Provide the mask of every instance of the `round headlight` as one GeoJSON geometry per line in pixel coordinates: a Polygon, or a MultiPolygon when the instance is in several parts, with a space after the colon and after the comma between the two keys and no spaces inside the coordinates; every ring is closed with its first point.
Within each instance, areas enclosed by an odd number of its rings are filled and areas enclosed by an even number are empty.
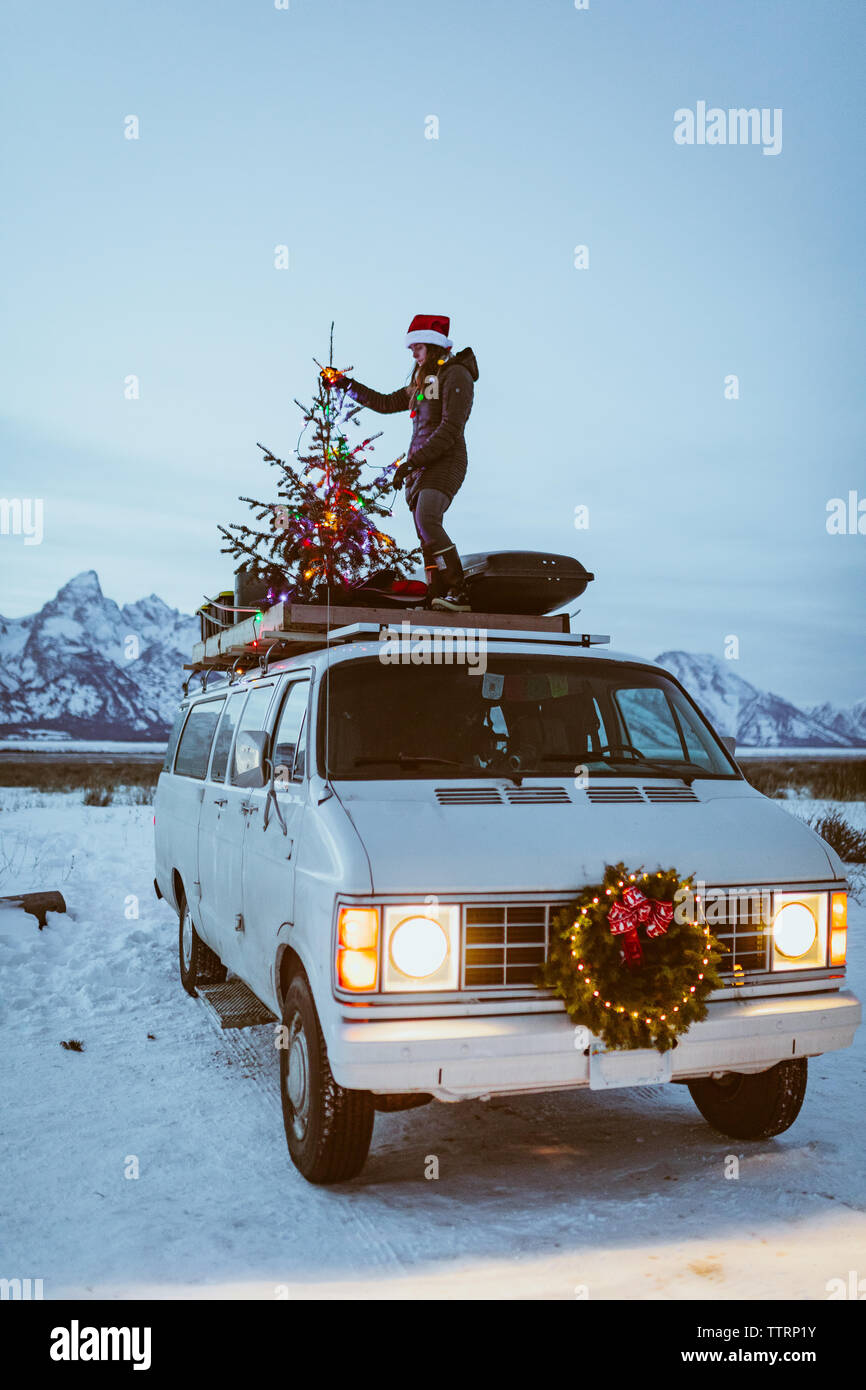
{"type": "Polygon", "coordinates": [[[789,959],[797,959],[807,954],[815,943],[818,929],[814,915],[806,905],[800,902],[790,902],[783,905],[775,915],[773,930],[775,946],[778,952],[789,959]]]}
{"type": "Polygon", "coordinates": [[[401,973],[412,978],[423,979],[436,973],[444,963],[448,953],[448,938],[440,924],[434,919],[422,916],[413,916],[405,919],[395,928],[390,937],[390,954],[393,963],[401,973]]]}

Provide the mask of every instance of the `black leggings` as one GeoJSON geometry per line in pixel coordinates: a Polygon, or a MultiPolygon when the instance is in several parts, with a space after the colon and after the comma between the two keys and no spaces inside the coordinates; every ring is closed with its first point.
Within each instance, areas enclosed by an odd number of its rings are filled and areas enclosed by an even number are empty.
{"type": "Polygon", "coordinates": [[[423,547],[435,555],[453,547],[453,543],[445,530],[442,517],[453,499],[447,494],[436,489],[424,488],[418,493],[414,506],[413,514],[416,531],[423,547]]]}

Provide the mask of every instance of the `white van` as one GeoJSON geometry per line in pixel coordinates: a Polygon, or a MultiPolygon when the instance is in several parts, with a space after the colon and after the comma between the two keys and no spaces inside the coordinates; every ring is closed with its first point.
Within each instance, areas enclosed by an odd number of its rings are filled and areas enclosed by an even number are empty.
{"type": "Polygon", "coordinates": [[[179,912],[180,977],[187,991],[234,971],[275,1015],[286,1135],[292,1160],[313,1183],[345,1180],[360,1172],[369,1149],[375,1110],[560,1088],[685,1082],[703,1116],[720,1132],[741,1139],[775,1136],[795,1121],[805,1092],[808,1057],[849,1046],[861,1017],[859,1002],[845,986],[846,881],[838,856],[813,831],[749,785],[724,744],[674,677],[652,663],[594,648],[578,635],[499,630],[485,632],[484,671],[466,661],[392,661],[393,646],[375,625],[355,625],[313,649],[255,672],[220,676],[182,702],[155,799],[156,891],[179,912]],[[727,906],[712,928],[728,949],[721,967],[726,983],[673,1052],[609,1052],[572,1025],[560,1000],[536,984],[556,909],[616,862],[695,874],[727,906]],[[769,896],[770,919],[748,906],[769,896]],[[803,934],[803,908],[815,927],[803,934]]]}

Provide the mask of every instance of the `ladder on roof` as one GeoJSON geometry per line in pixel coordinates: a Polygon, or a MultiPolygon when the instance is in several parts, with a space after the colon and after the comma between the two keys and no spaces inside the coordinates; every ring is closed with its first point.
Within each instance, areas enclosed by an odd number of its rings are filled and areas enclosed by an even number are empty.
{"type": "Polygon", "coordinates": [[[377,639],[386,628],[399,635],[401,623],[408,622],[414,627],[433,628],[482,628],[499,633],[569,635],[572,643],[585,646],[609,642],[609,637],[590,634],[571,634],[569,614],[527,615],[475,613],[450,613],[429,609],[346,607],[280,602],[266,609],[257,610],[241,621],[226,626],[193,646],[192,661],[184,669],[195,671],[233,668],[239,661],[249,660],[253,664],[324,648],[336,642],[377,639]]]}

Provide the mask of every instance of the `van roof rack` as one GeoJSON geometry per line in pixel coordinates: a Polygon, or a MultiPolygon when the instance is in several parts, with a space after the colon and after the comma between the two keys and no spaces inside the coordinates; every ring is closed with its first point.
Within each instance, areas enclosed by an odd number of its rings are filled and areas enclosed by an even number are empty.
{"type": "Polygon", "coordinates": [[[537,615],[494,614],[470,612],[452,613],[420,608],[373,608],[332,606],[281,602],[224,627],[193,646],[192,661],[183,667],[190,671],[231,670],[239,661],[266,666],[271,658],[276,660],[346,642],[377,640],[388,631],[399,637],[402,623],[429,629],[485,628],[496,640],[549,639],[568,645],[588,646],[609,643],[609,636],[571,633],[569,614],[537,615]]]}

